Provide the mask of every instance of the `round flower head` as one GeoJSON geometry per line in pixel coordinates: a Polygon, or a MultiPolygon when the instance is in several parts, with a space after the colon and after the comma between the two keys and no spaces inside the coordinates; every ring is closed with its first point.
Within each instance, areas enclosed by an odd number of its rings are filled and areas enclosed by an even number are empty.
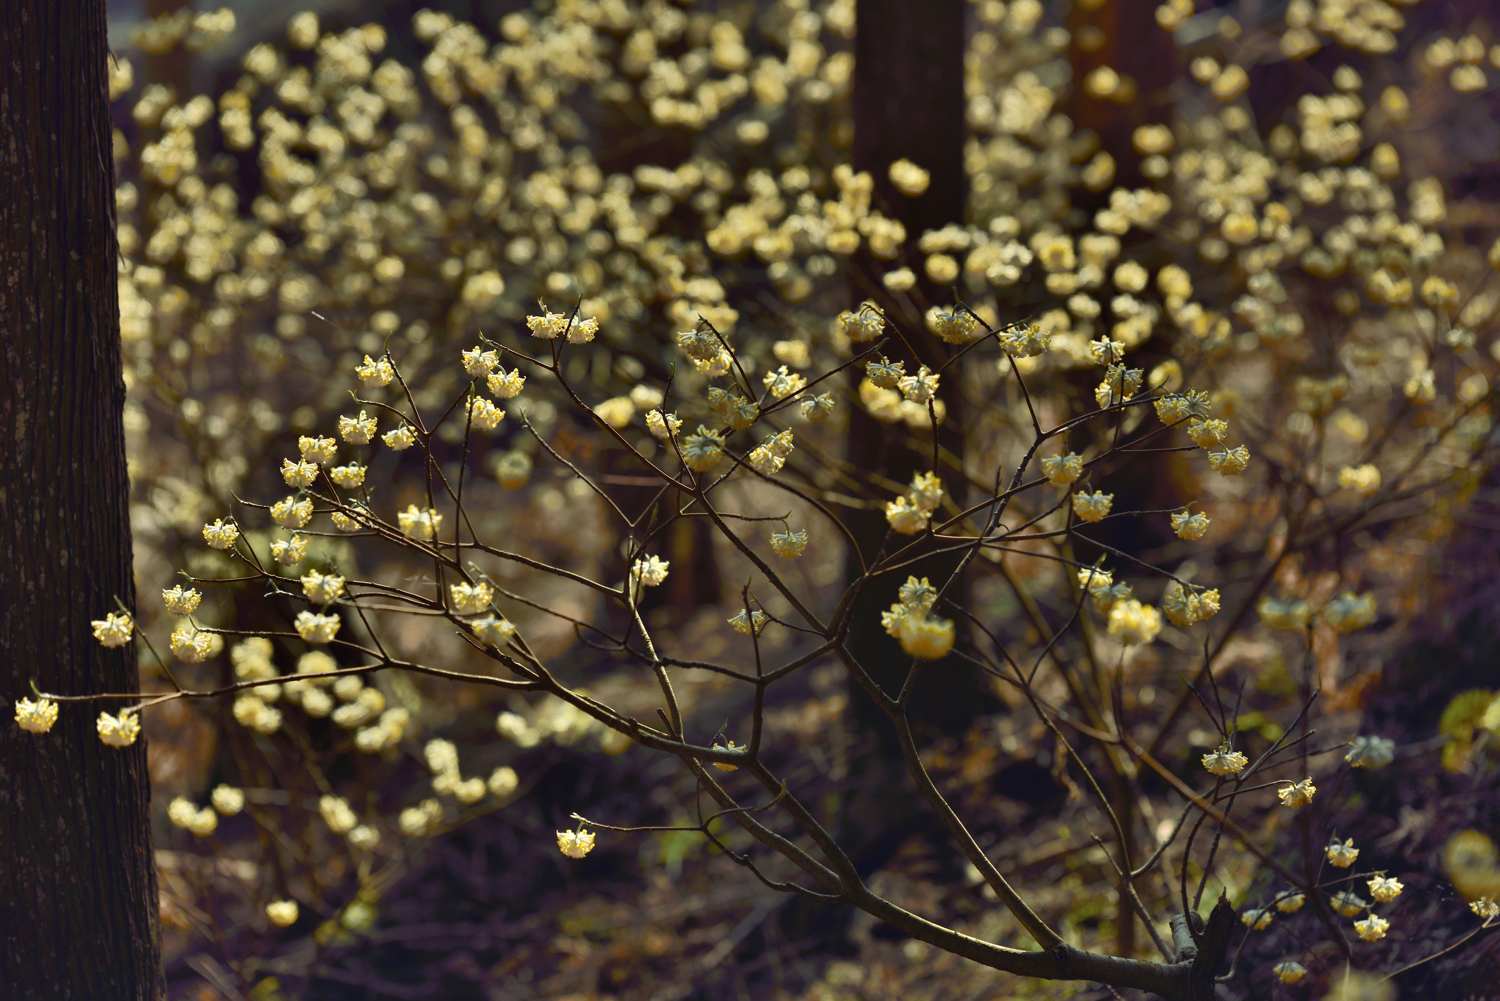
{"type": "Polygon", "coordinates": [[[1354,737],[1344,759],[1351,767],[1377,770],[1388,766],[1394,759],[1395,746],[1393,741],[1383,737],[1362,735],[1354,737]]]}
{"type": "Polygon", "coordinates": [[[294,565],[300,562],[305,558],[309,540],[304,536],[295,533],[288,538],[273,540],[270,545],[271,557],[278,563],[289,565],[294,565]]]}
{"type": "Polygon", "coordinates": [[[676,437],[682,426],[682,420],[674,413],[668,413],[658,409],[652,409],[646,413],[646,424],[648,431],[654,438],[664,441],[671,437],[676,437]]]}
{"type": "Polygon", "coordinates": [[[806,530],[786,528],[782,530],[773,531],[770,536],[770,544],[773,551],[777,556],[784,558],[797,558],[802,556],[807,547],[809,536],[806,530]]]}
{"type": "Polygon", "coordinates": [[[1036,324],[1026,323],[1003,330],[998,339],[999,346],[1008,355],[1014,358],[1032,358],[1045,353],[1049,345],[1050,334],[1036,324]]]}
{"type": "Polygon", "coordinates": [[[1380,875],[1372,877],[1367,884],[1373,898],[1377,903],[1390,903],[1399,897],[1404,889],[1404,884],[1397,878],[1380,875]]]}
{"type": "Polygon", "coordinates": [[[420,509],[413,505],[409,505],[406,509],[398,513],[398,527],[404,536],[421,541],[428,541],[434,539],[444,517],[434,509],[420,509]]]}
{"type": "Polygon", "coordinates": [[[460,614],[474,614],[484,611],[489,605],[493,597],[493,590],[488,583],[481,581],[474,584],[460,583],[449,585],[450,603],[455,611],[460,614]]]}
{"type": "Polygon", "coordinates": [[[34,701],[28,698],[21,698],[14,703],[14,720],[23,731],[35,734],[45,734],[50,731],[57,721],[59,712],[57,703],[44,697],[34,701]]]}
{"type": "Polygon", "coordinates": [[[300,436],[298,440],[299,453],[302,460],[318,464],[325,464],[330,462],[334,459],[336,452],[336,441],[332,437],[316,436],[300,436]]]}
{"type": "Polygon", "coordinates": [[[1256,908],[1244,911],[1241,915],[1242,924],[1254,931],[1262,931],[1270,926],[1274,918],[1274,912],[1268,908],[1256,908]]]}
{"type": "Polygon", "coordinates": [[[1312,616],[1311,605],[1300,599],[1277,599],[1266,595],[1257,605],[1257,612],[1262,622],[1270,628],[1292,631],[1299,631],[1306,628],[1312,616]]]}
{"type": "Polygon", "coordinates": [[[386,432],[380,437],[385,445],[395,451],[403,451],[413,446],[416,442],[416,435],[413,429],[408,425],[404,425],[386,432]]]}
{"type": "Polygon", "coordinates": [[[468,411],[470,421],[473,427],[482,431],[492,431],[497,428],[506,415],[505,411],[494,403],[482,397],[475,397],[470,400],[468,411]]]}
{"type": "Polygon", "coordinates": [[[335,637],[341,625],[341,620],[337,615],[315,613],[308,610],[300,611],[293,622],[300,637],[309,643],[324,644],[331,642],[335,637]]]}
{"type": "Polygon", "coordinates": [[[1107,630],[1110,635],[1126,645],[1148,644],[1154,640],[1161,630],[1161,614],[1156,608],[1132,598],[1113,603],[1109,613],[1107,630]]]}
{"type": "Polygon", "coordinates": [[[222,638],[214,634],[196,628],[188,622],[183,622],[169,636],[169,647],[174,656],[186,663],[201,663],[216,655],[222,648],[222,638]]]}
{"type": "Polygon", "coordinates": [[[833,396],[827,392],[805,396],[799,403],[799,413],[802,419],[814,423],[821,422],[834,412],[836,404],[833,396]]]}
{"type": "Polygon", "coordinates": [[[1230,429],[1227,421],[1214,418],[1191,418],[1188,423],[1186,430],[1189,438],[1201,448],[1210,449],[1226,442],[1230,429]]]}
{"type": "Polygon", "coordinates": [[[763,630],[769,619],[765,612],[757,609],[747,616],[746,610],[742,609],[726,621],[736,633],[748,636],[753,633],[758,636],[763,630]]]}
{"type": "Polygon", "coordinates": [[[888,177],[897,190],[905,195],[914,197],[923,194],[928,188],[930,181],[929,172],[908,159],[902,158],[893,162],[888,169],[888,177]]]}
{"type": "Polygon", "coordinates": [[[94,638],[105,648],[118,648],[124,646],[130,642],[134,629],[133,619],[129,613],[111,613],[106,614],[105,619],[93,620],[91,624],[94,638]]]}
{"type": "Polygon", "coordinates": [[[461,351],[461,363],[464,371],[472,379],[478,379],[486,377],[495,370],[499,360],[498,352],[492,349],[488,350],[478,346],[461,351]]]}
{"type": "Polygon", "coordinates": [[[915,506],[925,512],[931,513],[939,507],[944,497],[944,489],[941,481],[935,472],[930,471],[915,475],[912,481],[907,495],[915,506]]]}
{"type": "Polygon", "coordinates": [[[904,360],[891,361],[883,356],[878,360],[873,360],[866,363],[866,377],[876,386],[884,389],[897,390],[901,379],[905,377],[904,360]]]}
{"type": "Polygon", "coordinates": [[[330,795],[323,795],[319,801],[319,811],[326,825],[334,834],[346,834],[357,825],[357,817],[345,799],[330,795]]]}
{"type": "Polygon", "coordinates": [[[486,782],[489,793],[499,799],[507,799],[515,793],[519,786],[519,777],[515,770],[507,765],[496,768],[491,774],[486,782]]]}
{"type": "Polygon", "coordinates": [[[318,474],[318,467],[316,463],[304,460],[296,461],[289,459],[283,459],[281,465],[281,475],[286,484],[294,488],[305,488],[310,486],[316,481],[318,474]]]}
{"type": "Polygon", "coordinates": [[[277,927],[282,928],[289,927],[297,922],[299,914],[299,906],[295,900],[281,899],[268,903],[265,908],[265,912],[269,921],[277,927]]]}
{"type": "Polygon", "coordinates": [[[540,339],[553,340],[563,335],[568,327],[569,315],[550,311],[545,304],[539,301],[540,314],[528,315],[525,321],[531,335],[540,339]]]}
{"type": "Polygon", "coordinates": [[[771,476],[780,471],[793,448],[792,431],[786,430],[768,438],[748,454],[747,461],[756,471],[766,476],[771,476]]]}
{"type": "Polygon", "coordinates": [[[351,501],[346,505],[348,512],[336,510],[331,514],[331,520],[335,527],[344,532],[352,532],[360,530],[363,526],[358,515],[368,513],[363,503],[359,501],[351,501]]]}
{"type": "Polygon", "coordinates": [[[517,629],[508,619],[491,615],[479,619],[473,620],[468,623],[472,631],[483,641],[498,648],[506,644],[516,635],[517,629]]]}
{"type": "Polygon", "coordinates": [[[313,515],[314,505],[310,498],[297,498],[294,494],[272,504],[270,510],[273,521],[283,527],[295,529],[304,527],[310,522],[313,515]]]}
{"type": "Polygon", "coordinates": [[[1089,523],[1099,522],[1109,514],[1113,504],[1113,494],[1100,491],[1090,492],[1080,492],[1073,494],[1072,503],[1074,512],[1081,521],[1089,523]]]}
{"type": "Polygon", "coordinates": [[[924,613],[909,613],[902,617],[897,632],[897,637],[904,652],[917,660],[940,660],[952,650],[955,640],[955,626],[952,620],[933,617],[924,613]]]}
{"type": "Polygon", "coordinates": [[[1378,942],[1386,936],[1390,926],[1390,921],[1378,915],[1372,914],[1353,923],[1354,930],[1361,940],[1368,942],[1378,942]]]}
{"type": "Polygon", "coordinates": [[[1049,483],[1056,487],[1065,488],[1070,487],[1082,474],[1084,469],[1082,456],[1076,453],[1070,452],[1062,455],[1043,458],[1041,465],[1042,473],[1049,483]]]}
{"type": "Polygon", "coordinates": [[[218,519],[203,526],[202,536],[206,544],[215,549],[226,550],[233,548],[239,536],[239,531],[236,525],[232,523],[227,523],[222,519],[218,519]]]}
{"type": "Polygon", "coordinates": [[[1298,892],[1291,892],[1280,896],[1277,900],[1275,905],[1278,911],[1289,914],[1298,912],[1305,905],[1306,899],[1305,894],[1298,892]]]}
{"type": "Polygon", "coordinates": [[[593,341],[599,332],[600,326],[599,321],[592,317],[575,316],[573,321],[566,331],[566,338],[569,343],[588,343],[593,341]]]}
{"type": "Polygon", "coordinates": [[[700,425],[696,433],[687,436],[682,440],[680,448],[683,461],[693,472],[704,473],[711,472],[724,459],[723,438],[707,427],[700,425]]]}
{"type": "Polygon", "coordinates": [[[508,400],[518,397],[524,389],[526,379],[519,369],[513,369],[507,372],[503,367],[487,376],[486,385],[490,393],[499,399],[508,400]]]}
{"type": "Polygon", "coordinates": [[[1337,481],[1340,488],[1349,490],[1362,497],[1368,497],[1379,491],[1382,481],[1380,469],[1373,464],[1363,464],[1358,466],[1346,466],[1341,468],[1337,475],[1337,481]]]}
{"type": "Polygon", "coordinates": [[[587,856],[594,848],[596,838],[595,833],[586,829],[581,825],[577,830],[557,831],[556,838],[558,849],[564,856],[574,859],[581,859],[587,856]]]}
{"type": "Polygon", "coordinates": [[[337,487],[349,490],[355,490],[364,484],[368,468],[358,462],[352,463],[333,467],[330,471],[330,477],[337,487]]]}
{"type": "Polygon", "coordinates": [[[1358,858],[1360,851],[1354,845],[1353,838],[1349,838],[1342,842],[1333,839],[1325,848],[1325,854],[1330,864],[1337,868],[1345,869],[1351,867],[1358,858]]]}
{"type": "Polygon", "coordinates": [[[968,312],[958,307],[944,308],[935,306],[926,311],[925,320],[928,330],[940,339],[951,344],[966,344],[984,332],[981,324],[968,312]]]}
{"type": "Polygon", "coordinates": [[[1330,904],[1336,912],[1345,917],[1354,917],[1362,913],[1370,906],[1370,902],[1361,897],[1355,892],[1344,890],[1334,893],[1330,899],[1330,904]]]}
{"type": "Polygon", "coordinates": [[[203,596],[202,593],[191,587],[185,589],[179,584],[172,587],[163,589],[161,593],[164,606],[170,614],[179,615],[191,615],[199,608],[203,596]]]}
{"type": "Polygon", "coordinates": [[[930,513],[925,511],[905,495],[887,503],[885,513],[888,523],[894,532],[909,535],[919,533],[925,529],[930,519],[930,513]]]}
{"type": "Polygon", "coordinates": [[[1186,628],[1194,624],[1211,618],[1219,612],[1221,604],[1220,592],[1216,589],[1205,589],[1185,588],[1176,580],[1169,582],[1163,593],[1162,606],[1169,621],[1181,628],[1186,628]]]}
{"type": "Polygon", "coordinates": [[[668,577],[670,562],[662,560],[654,554],[637,559],[631,567],[631,580],[645,587],[655,587],[661,585],[668,577]]]}
{"type": "Polygon", "coordinates": [[[245,796],[243,790],[224,784],[220,784],[214,788],[211,794],[211,802],[214,809],[225,816],[234,816],[242,811],[245,801],[245,796]]]}
{"type": "Polygon", "coordinates": [[[123,748],[131,746],[140,734],[141,727],[138,714],[127,710],[122,710],[117,716],[101,711],[96,722],[96,729],[101,742],[110,747],[123,748]]]}
{"type": "Polygon", "coordinates": [[[1251,457],[1248,448],[1242,444],[1231,449],[1211,450],[1207,453],[1210,468],[1225,476],[1241,474],[1247,467],[1251,457]]]}
{"type": "Polygon", "coordinates": [[[1184,540],[1195,541],[1204,537],[1212,521],[1206,513],[1190,513],[1186,511],[1171,514],[1170,523],[1173,532],[1184,540]]]}
{"type": "Polygon", "coordinates": [[[357,416],[339,416],[337,424],[338,434],[347,444],[368,444],[376,432],[378,424],[377,419],[368,415],[366,411],[362,409],[357,416]]]}
{"type": "Polygon", "coordinates": [[[1278,788],[1277,795],[1280,802],[1283,806],[1295,809],[1303,807],[1310,804],[1317,790],[1310,777],[1294,782],[1290,782],[1278,788]]]}
{"type": "Polygon", "coordinates": [[[1500,900],[1485,895],[1470,902],[1469,907],[1472,912],[1486,922],[1500,918],[1500,900]]]}
{"type": "Polygon", "coordinates": [[[927,366],[921,365],[915,375],[905,375],[898,379],[896,387],[906,401],[923,405],[935,399],[939,387],[940,377],[937,373],[932,373],[927,366]]]}
{"type": "Polygon", "coordinates": [[[1273,969],[1274,975],[1284,984],[1292,985],[1301,982],[1308,974],[1307,968],[1295,961],[1288,960],[1277,963],[1273,969]]]}
{"type": "Polygon", "coordinates": [[[395,377],[395,372],[392,362],[387,358],[383,357],[377,361],[365,355],[362,363],[356,365],[355,371],[362,384],[367,387],[383,387],[389,384],[395,377]]]}
{"type": "Polygon", "coordinates": [[[763,384],[774,400],[781,400],[800,392],[807,384],[806,378],[800,374],[792,372],[787,366],[783,365],[775,370],[767,372],[763,378],[763,384]]]}
{"type": "Polygon", "coordinates": [[[1231,749],[1227,743],[1221,743],[1217,749],[1202,756],[1201,761],[1204,768],[1211,774],[1221,777],[1237,775],[1248,766],[1248,758],[1241,752],[1231,749]]]}
{"type": "Polygon", "coordinates": [[[337,575],[321,573],[314,570],[302,575],[301,580],[305,596],[313,603],[323,605],[329,604],[337,600],[343,593],[346,579],[337,575]]]}

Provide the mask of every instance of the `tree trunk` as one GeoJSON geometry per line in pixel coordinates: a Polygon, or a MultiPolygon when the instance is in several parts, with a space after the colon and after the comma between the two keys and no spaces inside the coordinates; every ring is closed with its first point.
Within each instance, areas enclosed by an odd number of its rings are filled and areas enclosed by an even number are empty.
{"type": "MultiPolygon", "coordinates": [[[[7,189],[0,201],[0,314],[6,325],[0,351],[5,373],[0,408],[0,519],[0,698],[28,696],[30,683],[59,694],[134,690],[139,682],[132,648],[105,650],[92,639],[89,620],[134,600],[122,414],[124,393],[119,341],[112,159],[107,99],[107,38],[104,0],[11,0],[0,23],[0,172],[7,189]]],[[[146,756],[142,742],[124,751],[103,746],[94,732],[95,707],[65,702],[56,728],[47,736],[28,735],[7,720],[0,728],[0,848],[6,872],[0,910],[0,990],[12,999],[115,1001],[162,998],[156,883],[150,840],[146,756]]]]}
{"type": "MultiPolygon", "coordinates": [[[[904,264],[923,276],[923,262],[915,244],[923,232],[962,221],[966,202],[964,64],[966,3],[962,0],[937,0],[919,5],[901,0],[860,0],[857,10],[853,103],[855,168],[873,175],[876,209],[906,226],[909,252],[904,264]],[[930,186],[918,198],[898,194],[887,175],[890,164],[905,157],[930,172],[930,186]]],[[[857,791],[847,803],[839,826],[856,864],[866,872],[879,868],[910,834],[929,825],[914,796],[904,799],[913,809],[895,810],[888,790],[904,787],[905,765],[895,730],[872,700],[851,680],[851,723],[857,746],[867,749],[858,760],[856,788],[869,793],[869,803],[857,791]]],[[[913,682],[909,712],[916,731],[958,736],[990,702],[984,676],[953,657],[921,667],[913,682]]],[[[878,275],[898,262],[878,262],[865,255],[853,295],[874,297],[911,338],[916,354],[908,354],[894,338],[885,350],[891,358],[902,358],[912,373],[923,363],[936,370],[950,349],[924,330],[924,306],[951,303],[953,292],[923,279],[915,296],[888,296],[878,275]]],[[[884,426],[856,405],[850,416],[846,458],[858,469],[874,471],[903,484],[933,464],[925,431],[906,443],[907,429],[884,426]]],[[[888,694],[898,693],[911,661],[879,627],[880,613],[894,601],[902,575],[873,581],[857,596],[849,645],[855,657],[888,694]]],[[[963,414],[958,372],[945,373],[942,398],[949,410],[938,439],[943,449],[961,459],[963,414]]],[[[867,559],[873,559],[889,533],[882,510],[849,511],[848,522],[867,559]]],[[[956,555],[925,559],[909,571],[939,584],[956,568],[956,555]]],[[[960,477],[952,470],[938,469],[948,489],[961,498],[960,477]]],[[[860,562],[852,552],[845,567],[851,581],[859,575],[860,562]]],[[[961,582],[947,593],[955,602],[965,603],[961,582]]]]}

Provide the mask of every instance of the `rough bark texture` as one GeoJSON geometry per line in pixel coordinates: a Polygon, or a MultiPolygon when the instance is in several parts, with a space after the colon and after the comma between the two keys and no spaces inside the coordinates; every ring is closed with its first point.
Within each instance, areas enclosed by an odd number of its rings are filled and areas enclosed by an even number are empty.
{"type": "MultiPolygon", "coordinates": [[[[137,664],[131,650],[104,650],[93,641],[88,621],[112,609],[116,598],[133,605],[117,294],[112,165],[107,98],[107,38],[104,0],[9,0],[0,21],[0,313],[3,322],[0,425],[0,609],[0,696],[6,708],[34,682],[58,694],[134,690],[137,664]]],[[[118,1001],[163,997],[144,745],[118,751],[101,745],[93,730],[98,707],[64,703],[59,723],[46,737],[24,733],[7,718],[0,725],[0,854],[4,875],[0,907],[0,990],[9,999],[118,1001]]]]}
{"type": "MultiPolygon", "coordinates": [[[[963,152],[966,135],[963,56],[967,4],[962,0],[911,3],[904,0],[860,0],[857,11],[853,100],[855,168],[871,173],[875,184],[874,209],[904,224],[911,252],[902,263],[923,275],[923,263],[914,246],[921,233],[963,220],[968,191],[963,152]],[[906,157],[930,172],[930,187],[915,199],[898,193],[888,178],[889,165],[906,157]]],[[[860,688],[851,683],[850,704],[856,746],[864,750],[851,779],[854,788],[839,826],[842,839],[862,872],[876,871],[911,833],[931,825],[915,796],[902,797],[900,809],[891,801],[890,788],[908,788],[899,741],[887,717],[860,688]]],[[[913,681],[909,713],[917,733],[957,735],[988,705],[986,681],[977,670],[952,657],[922,666],[913,681]]],[[[860,277],[852,291],[854,299],[874,297],[910,336],[915,355],[894,338],[883,351],[892,358],[902,358],[911,373],[923,363],[936,370],[951,349],[924,331],[924,306],[952,302],[952,292],[923,281],[915,296],[888,296],[878,276],[899,262],[860,260],[860,277]]],[[[882,424],[856,407],[850,413],[847,453],[853,466],[903,484],[932,467],[931,437],[882,424]]],[[[878,626],[881,612],[891,604],[904,574],[875,579],[855,600],[849,645],[854,657],[890,695],[899,692],[911,661],[878,626]]],[[[962,457],[963,400],[956,371],[944,375],[941,396],[949,410],[939,439],[944,451],[962,457]]],[[[848,511],[848,524],[868,559],[873,559],[890,532],[881,509],[848,511]]],[[[932,557],[910,568],[912,574],[944,582],[957,564],[957,556],[932,557]]],[[[961,489],[953,470],[938,469],[950,491],[961,489]]],[[[845,571],[851,580],[859,575],[859,561],[851,554],[845,571]]],[[[947,594],[962,604],[961,584],[947,594]]],[[[898,535],[895,546],[911,541],[898,535]]],[[[850,374],[857,383],[863,370],[850,374]]]]}

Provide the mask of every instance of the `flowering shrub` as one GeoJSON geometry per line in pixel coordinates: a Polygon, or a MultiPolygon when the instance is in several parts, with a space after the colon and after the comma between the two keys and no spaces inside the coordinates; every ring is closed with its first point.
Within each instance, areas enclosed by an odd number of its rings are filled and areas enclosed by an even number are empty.
{"type": "MultiPolygon", "coordinates": [[[[522,747],[543,732],[677,758],[700,796],[696,824],[641,826],[638,818],[558,817],[557,850],[575,860],[637,831],[694,832],[775,891],[841,901],[953,954],[1026,977],[1094,980],[1183,999],[1232,968],[1250,935],[1284,919],[1337,949],[1343,968],[1395,969],[1383,941],[1401,936],[1402,873],[1360,867],[1361,832],[1339,829],[1349,770],[1399,768],[1414,754],[1334,713],[1315,741],[1321,692],[1357,683],[1414,612],[1422,545],[1444,534],[1491,464],[1500,242],[1450,199],[1420,135],[1432,117],[1489,83],[1478,35],[1423,39],[1413,81],[1395,61],[1353,62],[1403,45],[1396,5],[1288,4],[1284,25],[1254,32],[1290,61],[1324,50],[1351,57],[1274,123],[1256,119],[1241,26],[1172,1],[1156,12],[1191,57],[1174,118],[1135,129],[1130,152],[1097,148],[1058,108],[1073,87],[1104,100],[1131,100],[1118,73],[1068,79],[1067,33],[1028,0],[973,4],[968,219],[909,234],[869,174],[844,163],[847,130],[818,128],[848,100],[854,3],[772,3],[756,14],[618,1],[506,15],[498,39],[432,10],[414,19],[426,55],[414,67],[387,55],[383,26],[327,31],[311,13],[292,19],[285,44],[257,43],[223,93],[188,98],[114,70],[136,135],[117,134],[130,430],[166,461],[132,460],[145,532],[157,554],[196,539],[155,609],[98,609],[101,645],[146,644],[161,683],[144,693],[16,695],[15,722],[35,734],[94,700],[103,743],[130,747],[145,717],[175,703],[222,698],[258,746],[304,745],[325,718],[375,763],[420,746],[433,793],[365,810],[331,785],[312,803],[221,785],[204,805],[172,798],[169,822],[202,838],[242,810],[312,816],[361,868],[520,796],[525,778],[509,765],[469,774],[429,704],[446,685],[481,689],[501,736],[522,747]],[[909,696],[927,671],[941,684],[977,672],[1044,743],[1100,833],[1088,893],[1115,895],[1159,956],[1112,955],[1044,913],[997,859],[1008,846],[965,816],[928,766],[909,696]],[[776,762],[773,706],[830,664],[879,709],[900,739],[914,786],[1026,949],[906,909],[857,873],[833,823],[776,762]],[[675,634],[670,541],[683,526],[703,526],[732,589],[704,602],[722,634],[717,654],[675,634]],[[601,135],[632,115],[684,144],[674,163],[608,169],[601,135]],[[849,461],[845,429],[857,409],[926,465],[907,481],[849,461]],[[905,682],[885,688],[850,640],[881,632],[905,682]],[[703,677],[733,694],[734,716],[721,729],[688,692],[703,677]],[[851,512],[882,511],[889,531],[867,559],[851,512]],[[1137,156],[1147,187],[1114,186],[1121,152],[1137,156]],[[258,193],[247,197],[228,177],[234,159],[253,164],[258,193]],[[910,572],[933,552],[955,560],[943,578],[910,572]],[[856,613],[864,593],[890,603],[877,622],[856,613]],[[849,552],[860,566],[850,581],[825,571],[849,552]],[[1274,847],[1283,827],[1302,838],[1298,853],[1274,847]],[[623,691],[599,678],[599,664],[632,681],[623,691]]],[[[259,904],[274,927],[297,926],[308,875],[292,873],[259,904]]],[[[896,197],[919,197],[933,180],[920,162],[886,165],[896,197]]],[[[1332,968],[1309,950],[1268,971],[1287,985],[1332,968]]],[[[1493,893],[1464,892],[1485,928],[1497,920],[1493,893]]]]}

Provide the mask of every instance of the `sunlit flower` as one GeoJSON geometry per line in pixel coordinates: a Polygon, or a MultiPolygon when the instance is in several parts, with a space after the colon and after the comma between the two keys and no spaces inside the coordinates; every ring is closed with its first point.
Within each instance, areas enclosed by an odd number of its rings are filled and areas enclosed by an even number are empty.
{"type": "Polygon", "coordinates": [[[382,387],[387,385],[395,378],[395,372],[393,364],[388,358],[383,357],[377,361],[372,359],[369,355],[365,355],[362,363],[355,367],[355,372],[363,384],[368,387],[382,387]]]}
{"type": "Polygon", "coordinates": [[[197,610],[203,597],[202,593],[194,588],[183,588],[180,584],[162,590],[161,594],[164,606],[170,614],[179,615],[191,615],[197,610]]]}
{"type": "Polygon", "coordinates": [[[773,531],[770,536],[770,544],[773,551],[777,556],[785,558],[796,558],[802,556],[808,544],[809,536],[806,530],[787,528],[773,531]]]}
{"type": "Polygon", "coordinates": [[[343,593],[345,585],[345,578],[334,574],[324,574],[312,569],[300,578],[305,595],[312,603],[325,605],[336,601],[343,593]]]}
{"type": "Polygon", "coordinates": [[[480,581],[473,584],[457,583],[449,586],[450,603],[454,611],[460,614],[474,614],[484,611],[490,604],[493,598],[493,588],[486,582],[480,581]]]}
{"type": "Polygon", "coordinates": [[[132,746],[141,732],[139,714],[123,709],[117,716],[102,711],[97,718],[96,727],[99,738],[106,746],[121,748],[132,746]]]}
{"type": "Polygon", "coordinates": [[[1363,919],[1354,922],[1353,927],[1359,938],[1367,942],[1378,942],[1386,936],[1391,923],[1386,919],[1378,915],[1370,914],[1363,919]]]}
{"type": "Polygon", "coordinates": [[[134,630],[134,621],[129,613],[111,613],[106,614],[104,619],[91,621],[93,636],[104,648],[118,648],[130,643],[134,630]]]}
{"type": "Polygon", "coordinates": [[[239,531],[236,525],[232,523],[227,523],[221,518],[203,526],[202,533],[203,539],[211,548],[225,550],[232,548],[239,536],[239,531]]]}
{"type": "Polygon", "coordinates": [[[656,587],[665,582],[669,572],[670,562],[662,560],[657,556],[653,554],[637,559],[633,564],[631,570],[631,580],[647,587],[656,587]]]}
{"type": "Polygon", "coordinates": [[[1111,511],[1114,494],[1100,491],[1087,492],[1080,491],[1073,494],[1072,505],[1075,514],[1082,522],[1093,523],[1103,520],[1111,511]]]}
{"type": "Polygon", "coordinates": [[[756,609],[747,615],[746,610],[742,609],[726,621],[736,633],[748,636],[753,633],[757,635],[762,631],[769,620],[767,614],[760,609],[756,609]]]}
{"type": "Polygon", "coordinates": [[[1368,881],[1368,888],[1374,900],[1379,903],[1388,903],[1398,898],[1404,889],[1404,884],[1397,878],[1380,875],[1373,877],[1368,881]]]}
{"type": "Polygon", "coordinates": [[[1355,847],[1352,837],[1340,842],[1333,840],[1325,847],[1325,854],[1330,864],[1337,868],[1350,868],[1358,858],[1360,851],[1355,847]]]}
{"type": "Polygon", "coordinates": [[[556,840],[559,851],[566,857],[574,859],[581,859],[587,856],[595,846],[596,837],[595,833],[586,829],[582,825],[576,830],[556,831],[556,840]]]}
{"type": "Polygon", "coordinates": [[[335,637],[341,625],[341,620],[338,615],[317,613],[303,609],[295,618],[294,625],[300,637],[309,643],[324,644],[331,642],[335,637]]]}
{"type": "Polygon", "coordinates": [[[1291,985],[1301,982],[1308,974],[1307,968],[1295,961],[1287,960],[1277,963],[1273,968],[1273,974],[1283,983],[1291,985]]]}
{"type": "Polygon", "coordinates": [[[14,719],[18,726],[27,732],[35,734],[44,734],[50,731],[57,721],[59,711],[57,703],[44,697],[34,700],[27,698],[21,698],[14,703],[14,719]]]}
{"type": "Polygon", "coordinates": [[[1202,756],[1201,761],[1204,768],[1211,774],[1222,777],[1235,775],[1244,770],[1249,762],[1247,756],[1236,750],[1231,749],[1225,742],[1215,750],[1202,756]]]}
{"type": "Polygon", "coordinates": [[[369,416],[366,411],[362,409],[357,416],[339,416],[337,423],[338,434],[347,444],[368,444],[376,432],[378,425],[377,418],[369,416]]]}
{"type": "Polygon", "coordinates": [[[1280,802],[1283,806],[1295,809],[1303,807],[1310,804],[1317,790],[1310,777],[1294,782],[1288,782],[1278,788],[1277,795],[1280,802]]]}

